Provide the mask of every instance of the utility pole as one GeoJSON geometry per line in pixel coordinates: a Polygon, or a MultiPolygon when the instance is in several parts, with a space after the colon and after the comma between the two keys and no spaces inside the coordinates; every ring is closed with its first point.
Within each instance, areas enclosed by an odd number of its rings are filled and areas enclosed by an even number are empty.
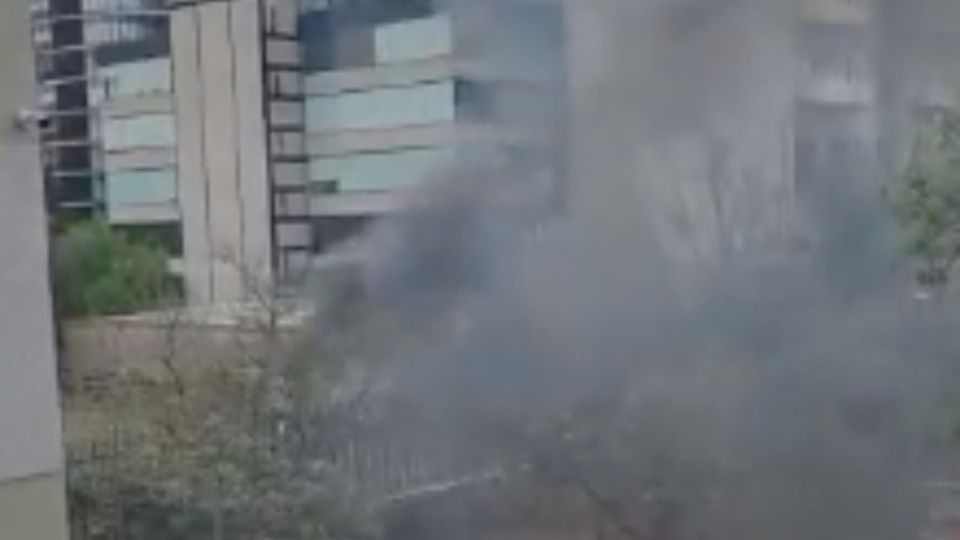
{"type": "Polygon", "coordinates": [[[0,537],[4,540],[65,540],[67,536],[61,420],[58,396],[51,296],[49,279],[48,232],[37,139],[36,89],[34,79],[28,0],[1,0],[0,5],[0,427],[0,537]]]}

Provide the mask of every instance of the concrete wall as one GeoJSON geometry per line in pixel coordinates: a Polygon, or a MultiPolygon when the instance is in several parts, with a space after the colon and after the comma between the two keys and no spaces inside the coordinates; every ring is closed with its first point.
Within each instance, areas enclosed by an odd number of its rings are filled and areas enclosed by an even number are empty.
{"type": "Polygon", "coordinates": [[[179,194],[183,223],[185,277],[191,302],[195,304],[238,301],[244,299],[251,281],[270,283],[271,257],[270,215],[261,67],[260,12],[258,0],[237,0],[232,2],[215,2],[177,7],[172,16],[171,32],[177,124],[179,194]]]}
{"type": "Polygon", "coordinates": [[[70,388],[81,389],[100,378],[117,372],[134,370],[146,377],[159,380],[170,376],[164,361],[169,360],[181,374],[194,376],[217,367],[228,366],[240,369],[263,358],[282,360],[302,334],[302,321],[289,316],[273,330],[256,322],[243,320],[242,316],[226,313],[217,320],[195,320],[186,315],[180,320],[163,314],[153,317],[149,314],[139,316],[71,322],[64,329],[64,363],[70,367],[65,374],[65,381],[70,388]]]}
{"type": "Polygon", "coordinates": [[[4,540],[65,539],[66,527],[62,476],[62,456],[50,295],[48,285],[48,257],[42,186],[35,136],[30,130],[20,129],[14,120],[18,110],[32,108],[35,91],[32,79],[29,27],[27,23],[27,1],[0,1],[0,72],[4,76],[0,84],[0,252],[4,253],[4,261],[0,266],[0,537],[4,540]]]}
{"type": "Polygon", "coordinates": [[[66,540],[66,512],[64,496],[64,480],[62,472],[45,474],[0,482],[0,537],[4,540],[66,540]]]}

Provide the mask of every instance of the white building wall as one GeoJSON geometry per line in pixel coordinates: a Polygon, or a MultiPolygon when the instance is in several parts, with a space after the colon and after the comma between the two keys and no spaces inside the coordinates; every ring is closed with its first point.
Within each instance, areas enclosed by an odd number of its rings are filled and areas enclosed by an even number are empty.
{"type": "Polygon", "coordinates": [[[66,539],[62,465],[63,460],[50,294],[48,282],[48,250],[43,188],[38,162],[35,134],[16,126],[17,111],[32,108],[35,91],[32,78],[27,2],[0,2],[0,73],[5,74],[0,84],[0,247],[5,260],[0,266],[0,537],[4,540],[66,539]]]}

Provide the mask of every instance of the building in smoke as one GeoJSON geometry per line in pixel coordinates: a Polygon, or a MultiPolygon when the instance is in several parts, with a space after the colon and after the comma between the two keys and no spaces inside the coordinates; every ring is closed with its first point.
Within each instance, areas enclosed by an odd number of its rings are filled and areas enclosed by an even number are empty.
{"type": "Polygon", "coordinates": [[[876,138],[878,86],[876,63],[874,59],[875,25],[878,14],[870,1],[844,2],[818,0],[803,3],[797,27],[799,66],[796,112],[796,183],[799,191],[815,182],[835,182],[841,179],[834,176],[855,174],[860,165],[873,160],[877,150],[870,140],[876,138]]]}
{"type": "Polygon", "coordinates": [[[836,198],[836,189],[865,184],[902,160],[914,111],[950,95],[949,27],[929,32],[948,17],[949,1],[925,0],[921,10],[896,0],[873,0],[566,2],[559,0],[352,0],[234,0],[227,2],[136,0],[42,0],[35,19],[38,62],[48,110],[44,152],[51,204],[59,216],[102,215],[116,226],[161,239],[177,257],[190,299],[196,303],[243,301],[252,287],[297,284],[317,256],[403,205],[406,195],[468,147],[472,156],[489,149],[515,167],[506,175],[533,176],[549,161],[552,195],[575,199],[604,219],[646,208],[667,249],[682,258],[712,259],[795,244],[808,201],[836,198]],[[611,190],[564,183],[566,154],[573,156],[570,174],[600,182],[630,170],[628,184],[611,190]]]}
{"type": "Polygon", "coordinates": [[[955,98],[960,86],[957,63],[952,52],[960,42],[960,34],[947,21],[958,17],[957,4],[935,0],[908,2],[897,0],[803,0],[796,28],[799,70],[795,116],[794,186],[799,207],[833,208],[837,212],[828,212],[821,244],[843,236],[851,214],[851,197],[878,197],[884,183],[894,180],[909,156],[917,124],[939,109],[956,106],[955,98]]]}
{"type": "MultiPolygon", "coordinates": [[[[493,34],[480,29],[495,23],[489,14],[509,9],[517,21],[553,21],[552,39],[562,39],[562,10],[550,1],[492,2],[485,9],[465,9],[456,2],[364,0],[233,0],[228,2],[123,0],[46,0],[44,15],[38,15],[38,60],[42,66],[52,57],[63,61],[40,78],[45,88],[56,88],[47,98],[49,122],[45,153],[54,210],[60,215],[103,216],[115,226],[162,239],[178,257],[190,300],[196,303],[243,301],[253,287],[297,284],[317,256],[363,229],[371,220],[399,209],[412,189],[449,164],[464,146],[495,148],[518,161],[540,150],[524,140],[513,113],[543,108],[546,87],[530,77],[506,77],[498,62],[484,65],[464,60],[489,53],[493,34]]],[[[560,52],[560,46],[536,44],[536,32],[526,45],[560,52]]]]}
{"type": "Polygon", "coordinates": [[[585,182],[576,198],[602,218],[643,208],[669,252],[684,260],[711,261],[746,252],[793,251],[798,244],[828,241],[832,233],[812,230],[842,225],[810,217],[811,208],[823,209],[822,203],[874,192],[904,163],[916,120],[929,109],[954,103],[958,63],[950,58],[959,34],[944,21],[955,20],[957,6],[942,1],[860,0],[709,1],[692,0],[627,2],[613,0],[594,4],[570,3],[568,22],[573,94],[575,175],[623,183],[610,190],[594,190],[585,182]]]}

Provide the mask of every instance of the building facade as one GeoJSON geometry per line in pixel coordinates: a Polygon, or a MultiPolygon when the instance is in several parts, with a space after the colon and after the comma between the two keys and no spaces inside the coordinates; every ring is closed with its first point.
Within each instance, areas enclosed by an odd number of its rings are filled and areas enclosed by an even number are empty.
{"type": "Polygon", "coordinates": [[[709,259],[790,244],[817,201],[836,199],[836,188],[860,184],[897,165],[883,162],[908,145],[912,114],[932,101],[946,102],[945,59],[932,68],[926,58],[941,45],[915,46],[934,38],[896,0],[802,0],[704,10],[692,2],[611,3],[598,6],[552,0],[404,0],[233,0],[229,1],[131,0],[51,0],[36,40],[49,109],[45,155],[54,208],[60,215],[102,215],[117,227],[162,240],[174,255],[192,304],[246,301],[254,290],[296,288],[319,255],[402,206],[409,195],[462,154],[478,155],[492,147],[515,162],[541,163],[550,155],[554,193],[589,201],[617,191],[565,186],[565,155],[573,155],[574,175],[599,181],[628,159],[640,184],[596,204],[601,215],[616,202],[628,213],[648,205],[668,248],[684,258],[709,259]]]}
{"type": "Polygon", "coordinates": [[[35,539],[66,540],[66,516],[53,326],[48,278],[47,230],[34,124],[36,105],[29,45],[28,6],[27,2],[5,2],[0,5],[0,71],[5,75],[0,87],[0,223],[0,247],[7,255],[0,269],[0,434],[0,536],[6,540],[30,540],[35,539]]]}
{"type": "Polygon", "coordinates": [[[112,66],[141,59],[167,56],[166,14],[158,0],[34,0],[32,4],[35,53],[42,103],[47,111],[41,135],[43,160],[51,210],[65,220],[86,218],[104,211],[108,170],[104,117],[105,98],[111,91],[112,66]]]}
{"type": "MultiPolygon", "coordinates": [[[[452,163],[457,152],[510,139],[507,145],[523,147],[518,111],[544,110],[544,87],[529,70],[505,69],[511,56],[497,50],[498,58],[481,69],[472,57],[494,58],[493,39],[478,29],[495,24],[490,15],[506,9],[529,19],[547,13],[555,27],[550,39],[563,39],[559,5],[541,0],[496,1],[483,11],[445,2],[442,10],[429,0],[392,1],[244,0],[204,2],[95,1],[49,0],[52,12],[80,9],[83,26],[73,29],[66,21],[55,27],[73,41],[54,50],[69,57],[77,47],[85,53],[83,83],[70,86],[75,92],[50,97],[52,118],[67,117],[80,102],[82,146],[70,146],[88,174],[72,185],[58,179],[77,170],[58,163],[65,142],[50,140],[48,174],[52,186],[70,186],[82,193],[83,205],[54,188],[56,210],[62,213],[78,205],[124,229],[163,239],[175,256],[192,304],[246,301],[255,289],[296,287],[318,256],[364,229],[371,221],[400,209],[413,189],[452,163]]],[[[562,64],[559,44],[547,46],[527,40],[540,51],[550,51],[550,67],[562,64]]],[[[53,82],[64,83],[59,71],[53,82]]]]}
{"type": "Polygon", "coordinates": [[[729,3],[712,10],[700,2],[647,0],[642,2],[570,3],[568,23],[572,89],[575,177],[593,179],[576,185],[574,198],[598,219],[636,225],[635,215],[644,213],[668,252],[697,264],[747,252],[795,253],[798,246],[848,241],[853,218],[867,200],[877,200],[885,181],[891,181],[906,159],[917,120],[932,109],[955,105],[956,90],[960,87],[955,56],[958,32],[947,21],[956,21],[958,4],[936,0],[805,0],[729,3]],[[595,189],[598,182],[609,182],[609,189],[595,189]]]}

